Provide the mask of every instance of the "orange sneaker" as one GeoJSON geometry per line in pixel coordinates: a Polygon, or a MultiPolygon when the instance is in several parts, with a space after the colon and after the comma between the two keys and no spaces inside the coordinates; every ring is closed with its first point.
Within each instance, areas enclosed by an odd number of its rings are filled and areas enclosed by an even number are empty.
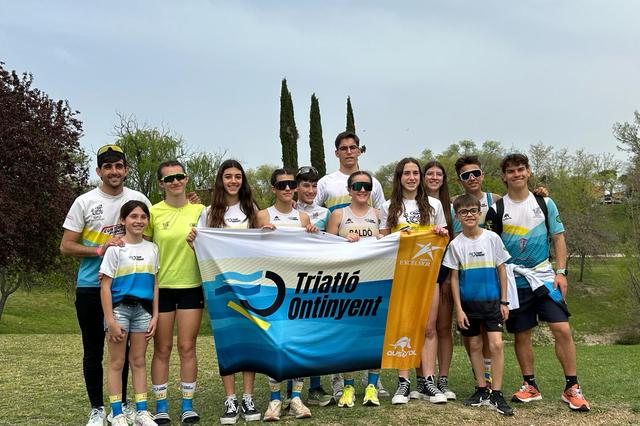
{"type": "Polygon", "coordinates": [[[525,403],[542,399],[541,393],[535,387],[530,385],[526,382],[524,382],[519,391],[513,394],[512,399],[513,402],[520,402],[525,403]]]}
{"type": "Polygon", "coordinates": [[[586,412],[590,411],[590,407],[583,395],[580,387],[578,384],[574,384],[573,386],[563,392],[561,398],[564,402],[569,404],[570,409],[576,411],[586,412]]]}

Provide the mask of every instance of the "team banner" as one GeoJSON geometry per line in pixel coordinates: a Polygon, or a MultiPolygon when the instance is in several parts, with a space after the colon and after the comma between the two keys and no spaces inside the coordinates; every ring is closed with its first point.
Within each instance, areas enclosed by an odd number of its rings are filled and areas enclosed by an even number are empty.
{"type": "Polygon", "coordinates": [[[303,229],[284,228],[273,231],[199,228],[195,244],[221,375],[242,371],[260,372],[279,380],[291,378],[376,368],[394,368],[409,369],[419,365],[425,329],[439,267],[447,239],[431,232],[395,233],[379,240],[362,240],[351,244],[341,237],[322,233],[309,234],[303,229]]]}

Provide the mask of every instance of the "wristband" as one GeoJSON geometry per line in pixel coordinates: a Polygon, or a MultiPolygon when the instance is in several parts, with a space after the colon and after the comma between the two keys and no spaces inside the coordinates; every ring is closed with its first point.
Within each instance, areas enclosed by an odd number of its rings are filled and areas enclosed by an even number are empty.
{"type": "Polygon", "coordinates": [[[560,274],[566,276],[567,274],[566,268],[559,268],[556,270],[556,274],[560,274]]]}
{"type": "Polygon", "coordinates": [[[98,257],[101,257],[102,255],[102,246],[98,246],[96,249],[96,253],[98,257]]]}
{"type": "Polygon", "coordinates": [[[500,303],[501,305],[508,306],[510,304],[509,301],[503,300],[501,300],[500,303]]]}

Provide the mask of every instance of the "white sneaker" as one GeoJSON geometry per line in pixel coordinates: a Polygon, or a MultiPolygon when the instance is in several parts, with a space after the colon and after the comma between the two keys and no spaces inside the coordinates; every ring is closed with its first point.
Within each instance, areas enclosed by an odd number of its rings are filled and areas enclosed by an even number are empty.
{"type": "Polygon", "coordinates": [[[304,404],[299,397],[293,397],[290,402],[289,415],[294,417],[297,419],[311,418],[311,413],[310,409],[306,406],[304,404]]]}
{"type": "Polygon", "coordinates": [[[141,410],[136,412],[135,422],[135,426],[157,426],[157,424],[154,420],[150,413],[146,410],[141,410]]]}
{"type": "Polygon", "coordinates": [[[98,408],[93,408],[90,413],[88,421],[86,426],[104,426],[105,421],[106,417],[104,407],[100,407],[98,408]]]}
{"type": "Polygon", "coordinates": [[[133,425],[135,423],[137,415],[137,412],[136,408],[135,403],[129,403],[127,404],[123,404],[122,408],[123,412],[123,413],[127,419],[129,425],[133,425]]]}
{"type": "Polygon", "coordinates": [[[337,402],[337,400],[339,400],[343,393],[344,385],[344,381],[341,375],[337,374],[333,374],[331,377],[331,384],[333,395],[337,402]]]}
{"type": "Polygon", "coordinates": [[[112,417],[111,424],[113,426],[129,426],[126,416],[123,414],[121,414],[116,416],[112,417]]]}
{"type": "Polygon", "coordinates": [[[270,401],[266,412],[263,417],[263,421],[267,422],[276,421],[280,421],[281,413],[282,403],[279,399],[270,401]]]}

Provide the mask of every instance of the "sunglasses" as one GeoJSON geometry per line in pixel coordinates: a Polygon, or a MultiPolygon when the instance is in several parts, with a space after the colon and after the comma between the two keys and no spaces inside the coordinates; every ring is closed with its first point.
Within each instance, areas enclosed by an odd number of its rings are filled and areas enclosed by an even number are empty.
{"type": "Polygon", "coordinates": [[[102,147],[98,149],[97,154],[99,156],[109,151],[113,151],[118,152],[124,154],[124,152],[122,148],[116,145],[109,144],[109,145],[102,146],[102,147]]]}
{"type": "Polygon", "coordinates": [[[176,180],[180,181],[184,180],[187,176],[186,174],[182,173],[176,173],[178,174],[169,175],[162,177],[160,180],[165,183],[170,183],[176,180]]]}
{"type": "Polygon", "coordinates": [[[353,191],[357,192],[362,190],[363,189],[367,192],[373,191],[372,190],[373,186],[371,182],[353,182],[350,187],[353,191]]]}
{"type": "Polygon", "coordinates": [[[343,152],[352,151],[358,151],[360,148],[356,145],[351,145],[349,146],[340,146],[338,149],[338,150],[343,152]]]}
{"type": "Polygon", "coordinates": [[[300,167],[297,172],[296,175],[297,176],[304,174],[312,173],[316,175],[319,175],[318,171],[312,166],[302,166],[304,167],[300,167]]]}
{"type": "Polygon", "coordinates": [[[480,211],[480,209],[476,208],[471,208],[469,209],[461,209],[457,211],[458,215],[465,217],[463,216],[467,216],[472,215],[473,216],[477,215],[480,211]]]}
{"type": "Polygon", "coordinates": [[[482,170],[480,169],[474,169],[472,170],[466,171],[460,174],[459,177],[461,181],[465,181],[469,180],[472,176],[476,178],[476,179],[482,176],[482,170]]]}
{"type": "Polygon", "coordinates": [[[293,190],[297,188],[297,181],[293,180],[282,180],[277,182],[273,185],[275,189],[280,190],[285,190],[288,186],[290,190],[293,190]]]}

